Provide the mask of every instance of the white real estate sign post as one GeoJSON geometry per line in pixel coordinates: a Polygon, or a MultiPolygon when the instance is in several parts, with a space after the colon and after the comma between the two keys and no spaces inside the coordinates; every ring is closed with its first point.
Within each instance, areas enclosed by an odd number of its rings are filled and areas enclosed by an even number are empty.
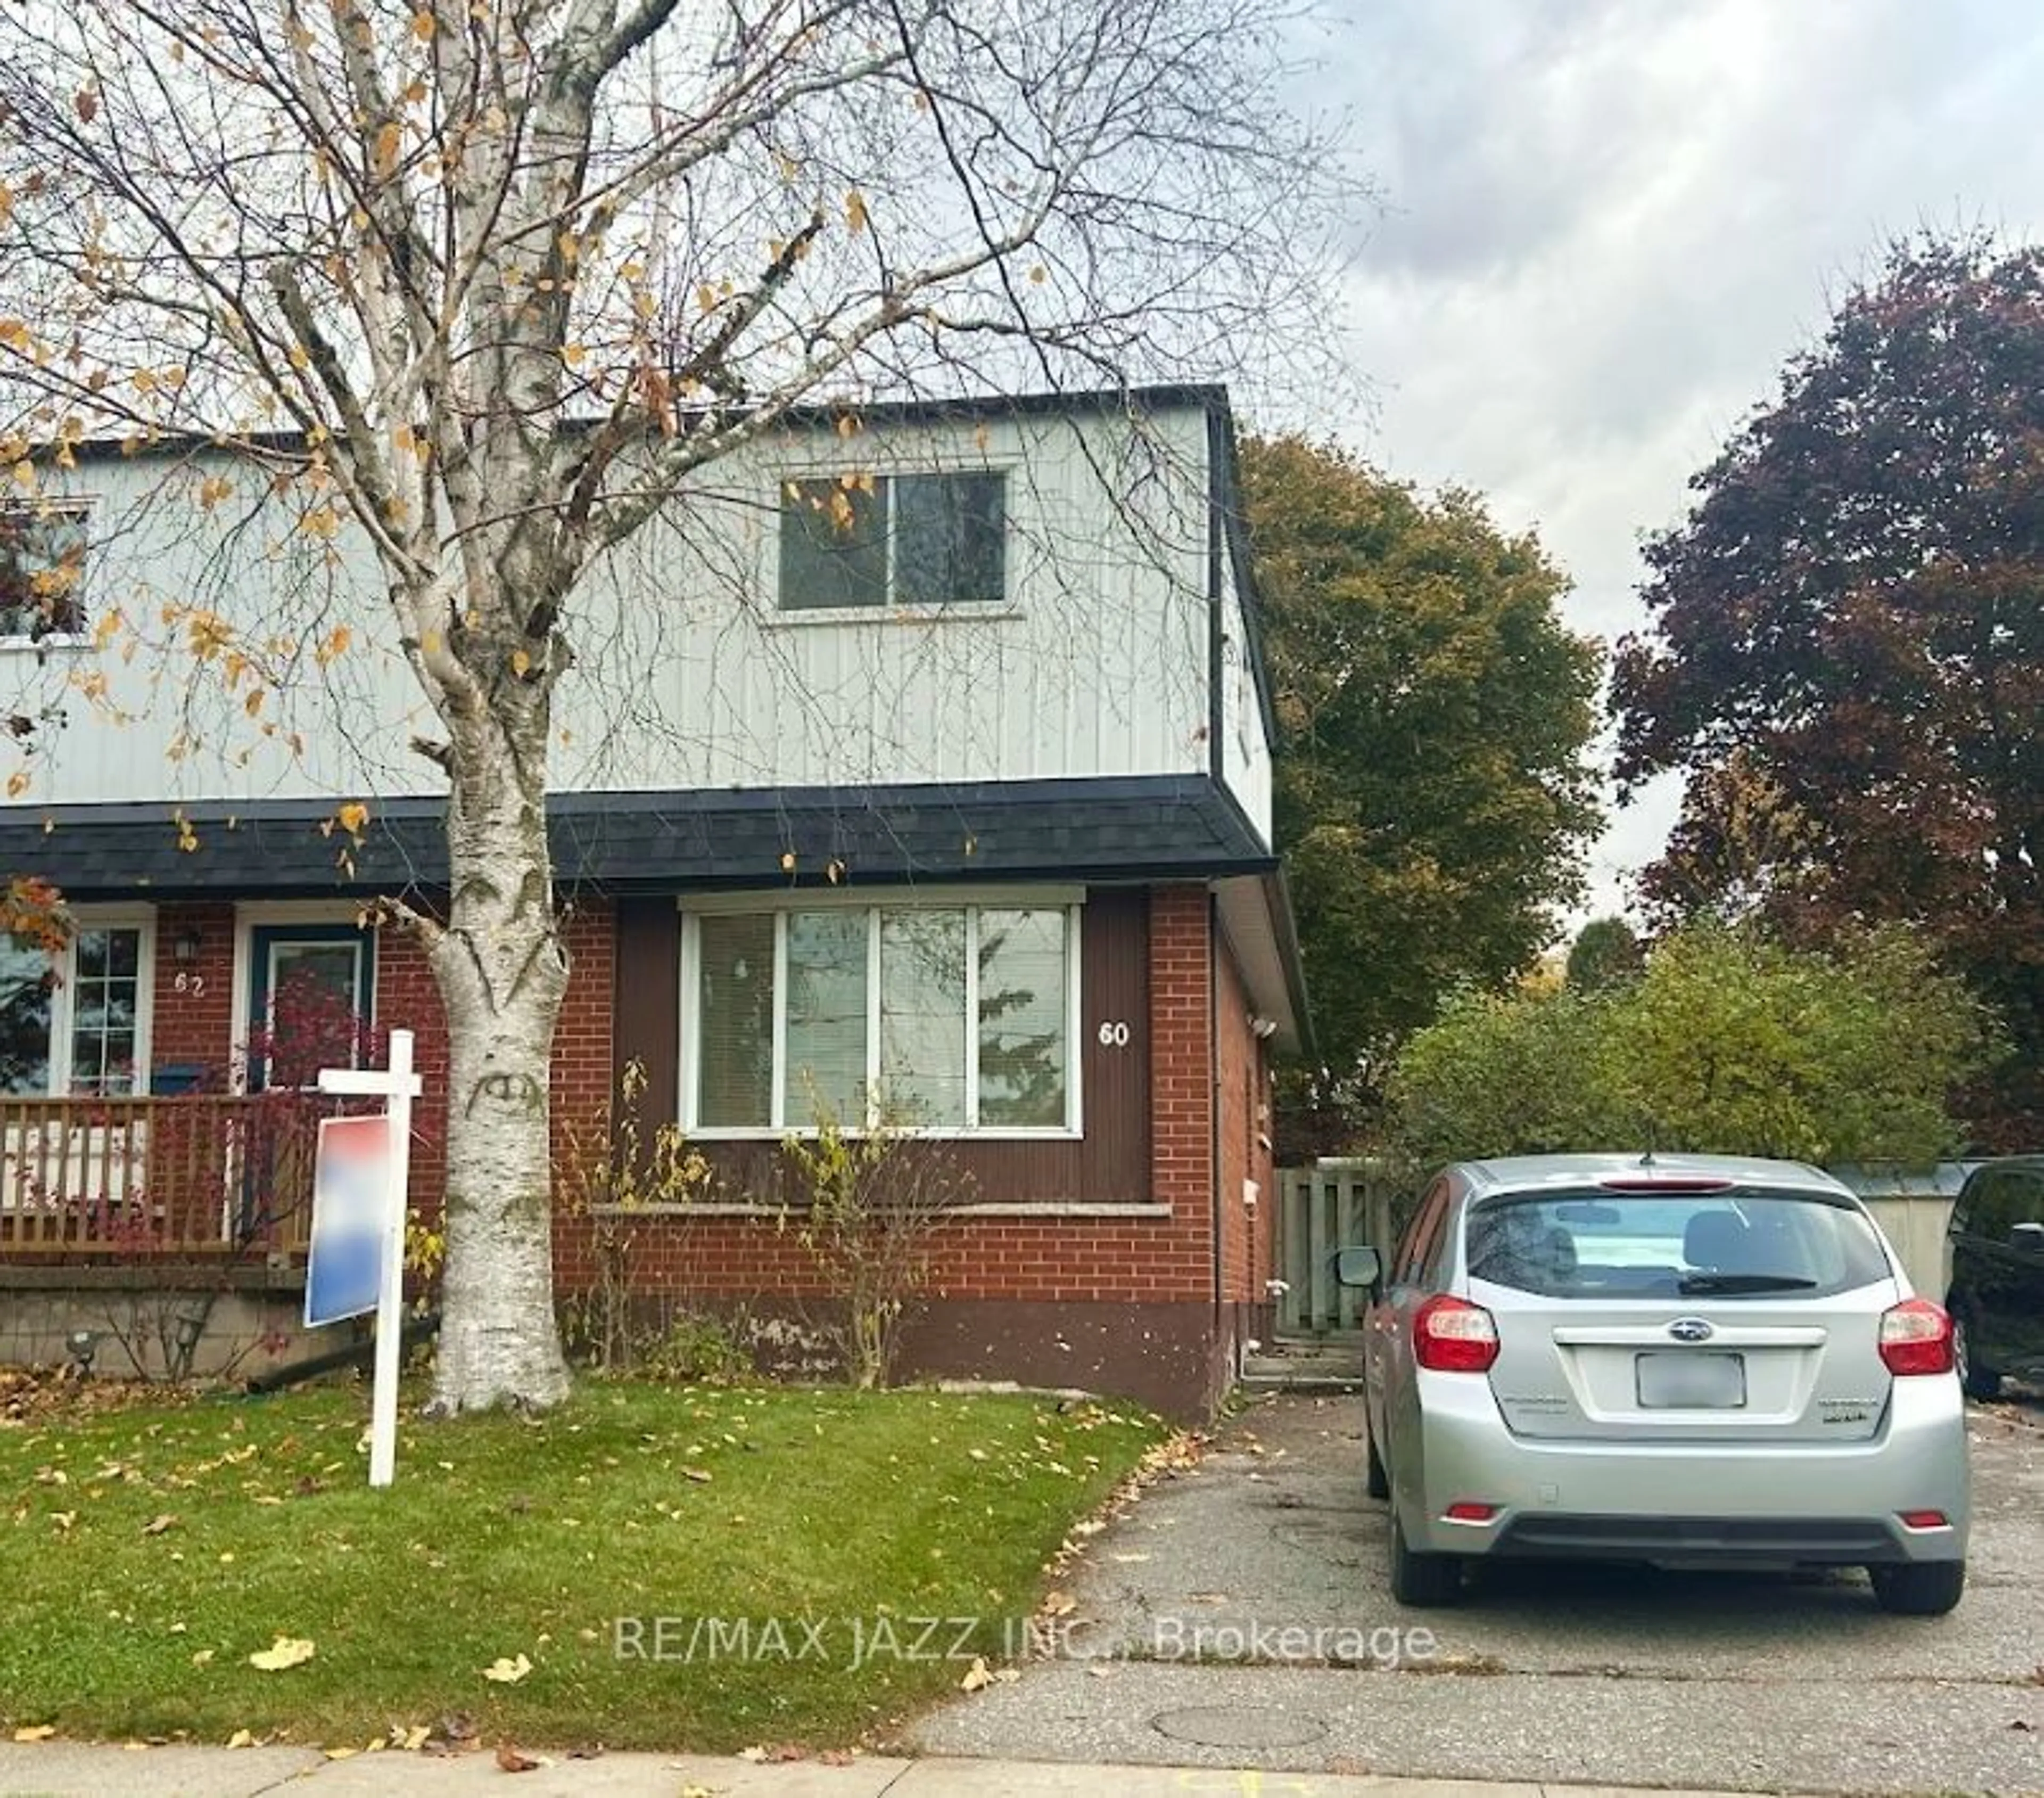
{"type": "MultiPolygon", "coordinates": [[[[344,1095],[382,1097],[386,1100],[387,1149],[382,1158],[384,1173],[378,1288],[369,1482],[371,1488],[388,1487],[394,1478],[398,1396],[402,1329],[404,1238],[408,1193],[412,1102],[423,1089],[413,1068],[413,1035],[409,1030],[397,1029],[390,1033],[388,1069],[321,1069],[318,1081],[321,1092],[344,1095]]],[[[319,1222],[316,1202],[314,1230],[319,1222]]]]}

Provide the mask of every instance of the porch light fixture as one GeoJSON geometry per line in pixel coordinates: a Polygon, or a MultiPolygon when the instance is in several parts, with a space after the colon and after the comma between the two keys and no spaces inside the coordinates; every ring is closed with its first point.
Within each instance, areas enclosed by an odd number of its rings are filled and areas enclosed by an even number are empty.
{"type": "Polygon", "coordinates": [[[187,967],[198,961],[202,948],[202,938],[195,930],[186,929],[179,932],[172,941],[173,961],[180,967],[187,967]]]}
{"type": "Polygon", "coordinates": [[[1279,1026],[1276,1020],[1265,1016],[1254,1016],[1251,1020],[1251,1026],[1255,1036],[1260,1040],[1266,1040],[1275,1034],[1279,1026]]]}

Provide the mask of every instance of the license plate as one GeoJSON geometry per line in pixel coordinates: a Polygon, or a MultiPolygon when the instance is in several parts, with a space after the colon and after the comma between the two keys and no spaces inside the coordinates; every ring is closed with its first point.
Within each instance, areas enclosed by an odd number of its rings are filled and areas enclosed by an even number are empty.
{"type": "Polygon", "coordinates": [[[1745,1370],[1742,1354],[1709,1352],[1642,1352],[1635,1357],[1638,1403],[1642,1408],[1737,1409],[1746,1403],[1745,1370]]]}

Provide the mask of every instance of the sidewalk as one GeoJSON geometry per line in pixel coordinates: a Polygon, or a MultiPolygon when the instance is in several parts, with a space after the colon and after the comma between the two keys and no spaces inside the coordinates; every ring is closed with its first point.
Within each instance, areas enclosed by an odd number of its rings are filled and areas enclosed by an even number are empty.
{"type": "MultiPolygon", "coordinates": [[[[557,1760],[521,1773],[507,1773],[491,1750],[440,1758],[390,1752],[328,1761],[316,1750],[273,1746],[236,1750],[187,1746],[137,1749],[52,1741],[33,1744],[0,1743],[0,1798],[252,1798],[317,1785],[313,1798],[380,1798],[394,1791],[446,1798],[493,1792],[502,1798],[1064,1798],[1074,1791],[1112,1795],[1112,1798],[1181,1798],[1197,1793],[1224,1798],[1612,1798],[1620,1788],[1220,1769],[931,1759],[862,1758],[841,1766],[805,1760],[770,1765],[725,1758],[616,1753],[588,1760],[557,1760]]],[[[1656,1791],[1653,1798],[1726,1798],[1729,1796],[1656,1791]]]]}

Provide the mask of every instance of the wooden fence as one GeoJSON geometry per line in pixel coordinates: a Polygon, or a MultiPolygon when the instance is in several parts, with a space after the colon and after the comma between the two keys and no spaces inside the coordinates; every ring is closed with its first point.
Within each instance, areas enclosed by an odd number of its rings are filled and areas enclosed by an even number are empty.
{"type": "Polygon", "coordinates": [[[1394,1211],[1408,1184],[1388,1165],[1374,1157],[1324,1159],[1309,1166],[1278,1171],[1280,1207],[1277,1226],[1278,1276],[1284,1288],[1277,1296],[1277,1330],[1280,1336],[1320,1335],[1358,1329],[1364,1293],[1337,1286],[1331,1269],[1334,1253],[1343,1246],[1370,1243],[1388,1255],[1393,1238],[1394,1211]]]}
{"type": "MultiPolygon", "coordinates": [[[[1278,1295],[1277,1326],[1279,1335],[1316,1336],[1358,1329],[1363,1294],[1335,1286],[1331,1258],[1340,1246],[1368,1243],[1389,1255],[1403,1215],[1399,1207],[1413,1195],[1413,1183],[1377,1157],[1322,1160],[1311,1166],[1280,1170],[1277,1254],[1278,1276],[1286,1288],[1278,1295]]],[[[1954,1193],[1973,1162],[1949,1162],[1923,1169],[1888,1165],[1838,1166],[1830,1171],[1861,1196],[1895,1247],[1916,1291],[1942,1302],[1949,1284],[1949,1252],[1945,1239],[1954,1193]]]]}
{"type": "Polygon", "coordinates": [[[77,1099],[0,1099],[0,1258],[104,1257],[290,1253],[302,1249],[306,1238],[317,1107],[294,1093],[77,1099]]]}

